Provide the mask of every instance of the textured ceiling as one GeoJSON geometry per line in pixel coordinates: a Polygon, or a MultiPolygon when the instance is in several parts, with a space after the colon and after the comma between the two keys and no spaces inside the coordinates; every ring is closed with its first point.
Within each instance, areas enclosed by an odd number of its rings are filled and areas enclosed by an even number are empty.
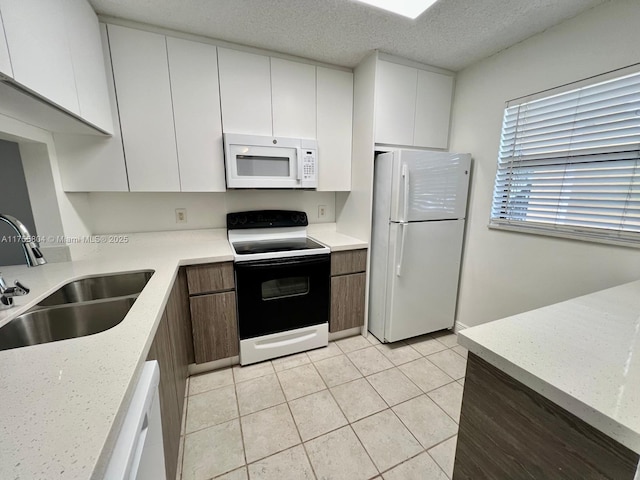
{"type": "Polygon", "coordinates": [[[607,0],[441,0],[414,21],[375,9],[351,0],[89,0],[95,9],[99,13],[236,43],[262,48],[343,66],[354,67],[369,52],[375,49],[431,65],[452,70],[458,70],[576,15],[607,0]]]}

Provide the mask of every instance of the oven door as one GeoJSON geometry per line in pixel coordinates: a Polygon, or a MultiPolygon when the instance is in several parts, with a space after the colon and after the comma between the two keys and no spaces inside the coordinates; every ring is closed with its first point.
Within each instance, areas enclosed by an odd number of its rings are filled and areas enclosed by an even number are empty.
{"type": "Polygon", "coordinates": [[[241,340],[292,330],[328,322],[330,303],[330,255],[315,255],[311,256],[242,262],[235,264],[239,331],[241,340]]]}

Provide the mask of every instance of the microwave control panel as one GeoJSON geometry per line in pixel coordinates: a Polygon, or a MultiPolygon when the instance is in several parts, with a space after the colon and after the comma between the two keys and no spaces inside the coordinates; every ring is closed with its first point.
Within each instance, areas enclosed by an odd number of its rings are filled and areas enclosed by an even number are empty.
{"type": "Polygon", "coordinates": [[[316,167],[316,151],[312,150],[302,149],[302,187],[311,186],[315,187],[317,174],[316,167]]]}

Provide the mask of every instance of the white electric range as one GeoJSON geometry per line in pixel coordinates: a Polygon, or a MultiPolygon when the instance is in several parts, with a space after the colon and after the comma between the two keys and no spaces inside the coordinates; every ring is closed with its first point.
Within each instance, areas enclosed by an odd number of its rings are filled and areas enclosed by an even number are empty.
{"type": "Polygon", "coordinates": [[[305,212],[278,210],[262,210],[231,213],[227,215],[228,238],[234,253],[239,336],[240,340],[240,364],[245,365],[328,345],[328,326],[330,303],[330,248],[306,236],[308,221],[305,212]]]}

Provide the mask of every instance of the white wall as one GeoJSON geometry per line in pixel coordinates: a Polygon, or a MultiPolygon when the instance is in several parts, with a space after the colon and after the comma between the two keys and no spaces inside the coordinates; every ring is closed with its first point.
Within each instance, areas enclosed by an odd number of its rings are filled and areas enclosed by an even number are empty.
{"type": "Polygon", "coordinates": [[[640,62],[640,2],[636,0],[617,0],[599,6],[470,67],[459,73],[456,83],[451,141],[451,151],[472,152],[474,163],[457,320],[465,325],[475,325],[640,278],[640,250],[487,229],[489,216],[503,110],[505,101],[640,62]]]}
{"type": "MultiPolygon", "coordinates": [[[[217,228],[226,227],[226,213],[236,211],[266,209],[285,209],[306,211],[310,223],[335,222],[335,192],[278,191],[234,190],[223,193],[89,193],[89,208],[84,216],[94,234],[192,229],[217,228]],[[175,208],[187,208],[187,224],[177,224],[175,217],[175,208]],[[327,206],[325,218],[318,218],[318,205],[327,206]]],[[[67,194],[71,198],[84,194],[67,194]]]]}

